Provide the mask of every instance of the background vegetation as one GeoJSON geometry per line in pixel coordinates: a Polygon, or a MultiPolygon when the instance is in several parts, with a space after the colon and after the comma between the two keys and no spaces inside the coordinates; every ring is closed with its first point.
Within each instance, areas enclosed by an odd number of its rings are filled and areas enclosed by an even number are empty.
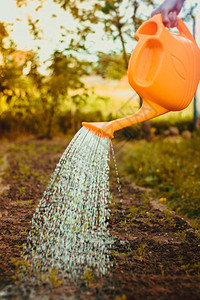
{"type": "Polygon", "coordinates": [[[127,155],[123,155],[123,163],[121,167],[128,177],[137,184],[151,189],[152,195],[158,199],[162,204],[166,204],[178,213],[194,220],[193,223],[200,227],[200,203],[199,198],[200,180],[200,160],[199,156],[200,146],[200,138],[199,131],[194,133],[191,139],[184,139],[181,137],[161,139],[148,143],[144,140],[136,143],[127,143],[123,148],[123,153],[127,155]]]}

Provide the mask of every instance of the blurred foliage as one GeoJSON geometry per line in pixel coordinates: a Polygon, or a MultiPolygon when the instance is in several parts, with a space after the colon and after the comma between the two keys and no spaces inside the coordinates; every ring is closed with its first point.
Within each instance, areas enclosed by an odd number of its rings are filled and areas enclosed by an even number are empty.
{"type": "Polygon", "coordinates": [[[126,74],[127,70],[124,64],[124,61],[123,56],[115,53],[112,53],[106,54],[102,52],[99,52],[98,55],[98,61],[95,67],[94,66],[94,71],[103,78],[110,78],[115,80],[120,79],[121,79],[124,74],[126,74]]]}
{"type": "Polygon", "coordinates": [[[148,16],[143,13],[141,4],[145,4],[149,7],[154,5],[154,0],[144,0],[146,1],[136,0],[129,1],[121,0],[91,0],[87,1],[87,5],[84,5],[84,1],[80,0],[55,0],[53,1],[61,6],[65,10],[69,10],[73,17],[79,21],[80,26],[78,27],[82,29],[78,31],[80,40],[84,43],[87,39],[87,35],[93,31],[94,25],[99,24],[103,24],[105,33],[109,39],[118,40],[121,42],[121,46],[125,68],[127,69],[128,65],[128,56],[126,48],[126,44],[128,40],[134,40],[134,33],[148,16]]]}
{"type": "Polygon", "coordinates": [[[190,218],[197,218],[200,222],[200,209],[199,192],[200,184],[199,180],[200,176],[200,158],[199,154],[200,150],[200,132],[195,132],[190,140],[185,140],[180,137],[163,139],[148,143],[144,141],[137,143],[130,143],[125,145],[123,149],[125,152],[123,163],[123,170],[128,175],[139,185],[146,187],[153,188],[152,193],[162,200],[162,199],[166,199],[166,204],[174,210],[190,218]]]}
{"type": "MultiPolygon", "coordinates": [[[[128,59],[129,59],[126,48],[126,43],[135,39],[134,34],[141,24],[145,20],[150,16],[146,15],[143,9],[144,5],[153,8],[154,4],[154,0],[133,0],[129,1],[123,0],[87,0],[87,6],[84,0],[52,0],[64,10],[70,12],[74,19],[78,20],[78,24],[76,32],[77,36],[76,39],[72,38],[67,50],[76,51],[77,49],[89,52],[85,44],[89,35],[95,32],[95,25],[102,24],[106,35],[109,39],[119,40],[121,44],[121,49],[125,68],[128,68],[128,59]]],[[[34,33],[35,38],[40,35],[40,34],[37,28],[37,19],[34,23],[30,18],[29,20],[30,26],[34,33]]],[[[25,5],[33,0],[15,0],[18,6],[25,5]]],[[[46,0],[39,0],[40,4],[36,10],[39,9],[46,0]]],[[[56,15],[51,16],[56,18],[56,15]]]]}
{"type": "Polygon", "coordinates": [[[25,132],[35,133],[42,137],[51,138],[57,129],[57,123],[60,116],[67,112],[66,105],[68,104],[69,113],[73,104],[74,111],[81,108],[81,105],[85,104],[89,96],[89,92],[85,87],[81,79],[83,75],[87,75],[88,63],[77,59],[72,54],[66,55],[56,50],[51,57],[51,63],[48,70],[49,74],[45,76],[38,71],[40,64],[37,56],[31,51],[21,51],[11,47],[13,44],[11,40],[7,41],[8,35],[5,25],[0,22],[0,51],[1,55],[0,72],[0,126],[1,136],[8,132],[26,133],[25,132]]]}
{"type": "MultiPolygon", "coordinates": [[[[150,120],[151,126],[152,135],[156,138],[158,136],[163,136],[166,130],[167,130],[171,127],[176,127],[181,135],[184,130],[192,131],[193,127],[193,123],[191,118],[187,116],[181,119],[179,118],[181,117],[173,118],[169,119],[169,118],[162,120],[163,119],[154,120],[150,120]]],[[[142,128],[142,123],[139,123],[128,127],[116,132],[114,136],[120,140],[129,140],[127,141],[134,140],[138,140],[143,139],[145,138],[145,134],[142,128]]],[[[119,117],[120,116],[118,116],[111,117],[115,119],[119,117]]]]}

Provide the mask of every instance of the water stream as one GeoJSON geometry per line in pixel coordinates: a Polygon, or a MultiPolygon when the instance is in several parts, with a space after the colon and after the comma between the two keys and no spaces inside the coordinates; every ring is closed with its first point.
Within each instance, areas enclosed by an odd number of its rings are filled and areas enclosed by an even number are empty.
{"type": "Polygon", "coordinates": [[[91,269],[97,274],[105,274],[111,265],[109,254],[110,236],[108,228],[108,222],[110,211],[108,207],[109,195],[109,167],[111,140],[97,136],[86,129],[83,126],[77,133],[65,151],[56,167],[45,192],[37,208],[32,220],[32,227],[24,251],[24,259],[29,262],[33,271],[45,272],[55,269],[73,279],[81,276],[86,269],[91,269]]]}

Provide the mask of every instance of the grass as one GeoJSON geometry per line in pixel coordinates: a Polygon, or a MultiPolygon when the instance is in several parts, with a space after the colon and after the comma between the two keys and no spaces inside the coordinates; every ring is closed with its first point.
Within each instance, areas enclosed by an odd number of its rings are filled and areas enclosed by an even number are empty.
{"type": "Polygon", "coordinates": [[[124,173],[140,186],[151,188],[152,193],[163,203],[164,203],[176,212],[196,221],[199,228],[200,224],[200,201],[199,197],[200,187],[200,135],[197,131],[188,141],[180,137],[172,139],[160,139],[149,143],[145,141],[135,142],[130,142],[124,145],[122,158],[123,160],[120,169],[124,173]]]}

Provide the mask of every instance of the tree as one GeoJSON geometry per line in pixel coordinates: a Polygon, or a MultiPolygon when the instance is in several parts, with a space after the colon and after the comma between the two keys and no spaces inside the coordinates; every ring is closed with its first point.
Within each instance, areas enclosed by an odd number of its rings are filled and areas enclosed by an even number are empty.
{"type": "Polygon", "coordinates": [[[31,60],[34,54],[31,52],[20,51],[16,49],[14,42],[10,39],[6,44],[5,39],[9,39],[9,35],[7,30],[5,24],[1,22],[0,25],[0,53],[1,57],[0,70],[0,96],[5,97],[8,104],[14,96],[18,96],[17,97],[21,98],[23,93],[22,90],[24,85],[23,80],[23,73],[24,69],[31,60]]]}
{"type": "MultiPolygon", "coordinates": [[[[86,42],[86,38],[85,33],[89,31],[88,22],[92,25],[98,24],[100,23],[104,24],[105,33],[115,41],[116,39],[120,40],[122,49],[125,71],[128,67],[128,60],[129,60],[126,48],[126,43],[128,40],[133,42],[134,38],[134,32],[138,29],[141,24],[147,17],[147,16],[141,14],[141,4],[152,5],[154,4],[152,0],[147,0],[142,2],[138,0],[128,0],[130,1],[122,0],[105,0],[87,1],[91,4],[86,7],[81,5],[83,1],[65,0],[53,0],[57,3],[64,9],[69,9],[74,17],[74,18],[78,19],[85,29],[80,32],[84,32],[84,37],[81,39],[86,42]]],[[[142,124],[145,135],[147,140],[151,140],[151,127],[150,122],[147,121],[142,124]]],[[[110,60],[109,60],[107,60],[107,71],[110,65],[110,60]]],[[[99,53],[99,61],[102,65],[103,62],[101,58],[99,53]]],[[[140,96],[140,105],[141,107],[142,100],[140,96]]],[[[104,65],[105,61],[106,55],[104,55],[104,65]]],[[[108,59],[110,58],[108,54],[107,56],[108,59]]]]}
{"type": "Polygon", "coordinates": [[[153,5],[153,0],[146,0],[142,1],[138,0],[97,0],[95,1],[91,0],[87,1],[87,5],[81,0],[54,0],[58,5],[65,10],[70,11],[74,18],[78,20],[82,26],[82,30],[79,30],[78,33],[82,41],[86,42],[88,34],[93,32],[92,26],[94,29],[96,24],[103,24],[105,32],[108,38],[112,38],[114,40],[120,40],[121,44],[125,67],[126,69],[128,66],[128,57],[127,53],[126,46],[127,41],[132,42],[134,39],[134,33],[145,19],[148,18],[142,12],[141,5],[153,5]]]}
{"type": "MultiPolygon", "coordinates": [[[[39,101],[41,104],[39,111],[42,121],[46,124],[43,127],[44,132],[41,132],[41,137],[51,138],[53,134],[54,130],[55,122],[55,118],[59,110],[63,105],[65,101],[70,101],[70,99],[74,100],[75,106],[79,106],[81,102],[86,102],[88,95],[83,83],[81,80],[82,76],[87,74],[87,62],[81,61],[71,55],[64,55],[63,53],[56,50],[52,55],[51,60],[51,64],[49,67],[50,72],[48,76],[42,76],[38,70],[38,64],[36,60],[32,67],[28,76],[31,78],[33,83],[37,90],[36,94],[39,94],[39,101]],[[73,91],[73,96],[69,97],[69,93],[73,91]]],[[[72,120],[72,124],[74,124],[74,120],[72,120]]]]}

